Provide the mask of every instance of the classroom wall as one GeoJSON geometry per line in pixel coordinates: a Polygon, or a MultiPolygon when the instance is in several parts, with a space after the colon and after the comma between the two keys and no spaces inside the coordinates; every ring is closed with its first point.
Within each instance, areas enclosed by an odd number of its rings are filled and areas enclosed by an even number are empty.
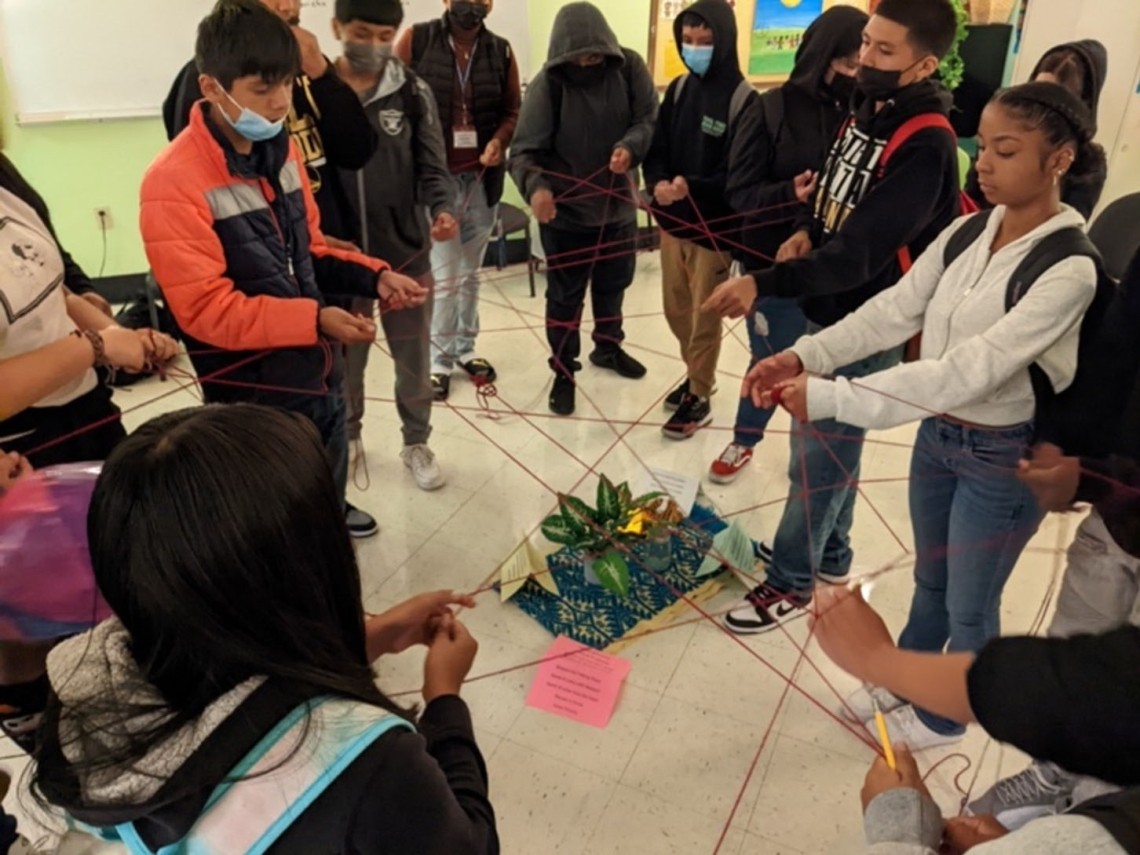
{"type": "MultiPolygon", "coordinates": [[[[51,208],[55,225],[65,246],[92,275],[97,275],[103,262],[103,238],[94,213],[97,207],[110,207],[113,223],[107,234],[105,276],[144,272],[148,267],[138,234],[138,188],[144,171],[166,141],[160,119],[60,124],[20,128],[13,121],[8,87],[0,67],[0,102],[3,106],[4,151],[45,198],[51,208]]],[[[621,0],[607,8],[608,17],[622,43],[643,53],[648,47],[649,0],[621,0]]],[[[546,55],[550,25],[563,0],[528,0],[533,54],[537,61],[546,55]]],[[[512,0],[501,0],[494,14],[506,14],[512,0]]],[[[520,202],[511,186],[508,201],[520,202]]]]}

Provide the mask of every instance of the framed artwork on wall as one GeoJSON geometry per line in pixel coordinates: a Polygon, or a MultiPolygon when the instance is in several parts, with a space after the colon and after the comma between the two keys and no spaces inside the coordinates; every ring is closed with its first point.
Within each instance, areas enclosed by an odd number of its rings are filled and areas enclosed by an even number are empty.
{"type": "MultiPolygon", "coordinates": [[[[737,48],[742,70],[753,84],[762,87],[771,87],[785,82],[790,74],[803,31],[823,11],[834,5],[852,5],[865,9],[872,0],[726,0],[734,9],[738,32],[737,48]]],[[[674,36],[675,21],[694,0],[652,0],[651,8],[649,65],[657,87],[663,88],[687,70],[681,60],[674,36]]]]}

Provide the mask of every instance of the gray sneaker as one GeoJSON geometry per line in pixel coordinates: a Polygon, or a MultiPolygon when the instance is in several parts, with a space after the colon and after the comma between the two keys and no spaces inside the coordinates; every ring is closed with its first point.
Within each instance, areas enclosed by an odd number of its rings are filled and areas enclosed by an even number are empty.
{"type": "Polygon", "coordinates": [[[967,813],[978,816],[993,816],[1012,832],[1032,820],[1062,812],[1069,801],[1078,777],[1051,763],[1035,761],[1020,773],[997,782],[981,796],[967,806],[967,813]]]}

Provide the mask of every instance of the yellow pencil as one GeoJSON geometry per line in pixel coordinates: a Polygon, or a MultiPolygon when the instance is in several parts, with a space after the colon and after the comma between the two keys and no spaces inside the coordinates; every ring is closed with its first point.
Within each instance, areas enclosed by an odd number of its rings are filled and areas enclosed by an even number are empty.
{"type": "Polygon", "coordinates": [[[892,771],[897,770],[896,760],[892,745],[889,736],[885,720],[878,702],[872,695],[872,705],[876,725],[886,761],[889,767],[892,771]]]}

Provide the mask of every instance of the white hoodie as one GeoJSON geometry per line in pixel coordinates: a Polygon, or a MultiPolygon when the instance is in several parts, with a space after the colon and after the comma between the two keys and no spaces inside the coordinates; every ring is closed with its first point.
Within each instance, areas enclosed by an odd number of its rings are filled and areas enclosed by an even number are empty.
{"type": "Polygon", "coordinates": [[[1068,257],[1045,272],[1008,313],[1005,304],[1007,286],[1014,271],[1033,247],[1064,227],[1084,227],[1084,218],[1068,206],[1047,222],[995,253],[990,250],[1007,209],[996,207],[982,236],[946,269],[943,264],[945,243],[967,218],[960,218],[944,231],[900,281],[833,326],[798,341],[792,348],[809,374],[822,375],[876,353],[899,346],[921,331],[921,359],[858,380],[809,378],[807,389],[808,416],[813,421],[830,418],[861,427],[886,428],[941,414],[984,426],[1001,427],[1026,423],[1034,417],[1035,403],[1028,367],[1036,362],[1043,368],[1058,392],[1071,385],[1076,369],[1080,322],[1095,296],[1096,267],[1089,257],[1068,257]]]}

